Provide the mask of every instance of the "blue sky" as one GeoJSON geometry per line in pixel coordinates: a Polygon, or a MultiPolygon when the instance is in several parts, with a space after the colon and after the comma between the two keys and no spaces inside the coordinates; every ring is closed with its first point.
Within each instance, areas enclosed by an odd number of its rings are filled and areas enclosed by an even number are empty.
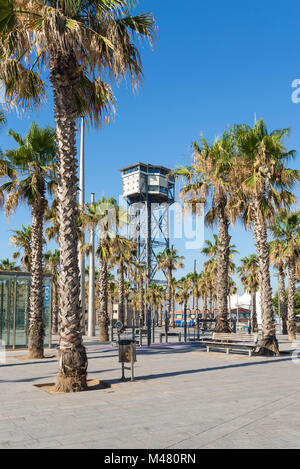
{"type": "MultiPolygon", "coordinates": [[[[253,123],[255,113],[266,120],[270,129],[285,127],[291,127],[291,134],[287,144],[288,148],[300,150],[300,104],[294,104],[291,99],[293,81],[300,77],[299,54],[299,24],[300,6],[298,1],[256,0],[240,2],[235,0],[221,1],[140,0],[136,12],[152,11],[158,24],[157,39],[153,50],[145,45],[141,45],[144,73],[144,80],[138,91],[133,93],[129,82],[113,86],[117,102],[117,114],[113,122],[101,130],[88,130],[86,141],[86,198],[92,190],[100,199],[101,195],[118,197],[121,189],[121,178],[118,169],[137,161],[174,167],[180,164],[189,164],[191,142],[199,137],[201,131],[207,138],[212,139],[234,123],[253,123]]],[[[19,132],[25,133],[34,119],[41,125],[54,124],[51,97],[39,112],[17,117],[15,112],[9,112],[7,126],[0,133],[0,148],[5,149],[11,147],[11,140],[6,133],[10,127],[19,132]]],[[[10,231],[30,222],[29,209],[22,207],[10,218],[9,225],[1,213],[0,258],[11,256],[12,250],[8,245],[10,231]]],[[[240,253],[236,260],[254,251],[252,235],[238,225],[232,232],[232,242],[237,245],[240,253]]],[[[200,268],[203,260],[197,250],[183,251],[184,243],[175,241],[175,245],[186,258],[186,269],[182,274],[192,269],[195,257],[200,268]]],[[[292,166],[299,167],[299,154],[292,166]]],[[[206,229],[205,238],[211,238],[211,231],[206,229]]],[[[296,192],[300,197],[299,186],[296,192]]]]}

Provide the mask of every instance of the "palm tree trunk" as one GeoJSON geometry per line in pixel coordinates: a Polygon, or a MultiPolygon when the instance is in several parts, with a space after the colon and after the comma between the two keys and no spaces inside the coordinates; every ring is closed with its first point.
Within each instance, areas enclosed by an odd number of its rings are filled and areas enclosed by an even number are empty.
{"type": "Polygon", "coordinates": [[[129,306],[128,297],[126,293],[124,301],[124,322],[127,327],[128,327],[129,313],[129,306]]]}
{"type": "Polygon", "coordinates": [[[172,271],[170,268],[167,274],[167,278],[168,286],[167,285],[168,291],[167,296],[166,313],[166,320],[168,325],[169,323],[169,316],[171,312],[172,300],[172,271]]]}
{"type": "Polygon", "coordinates": [[[226,200],[220,205],[219,216],[218,246],[217,259],[217,309],[215,317],[216,319],[215,331],[220,332],[227,333],[231,332],[228,319],[228,307],[227,303],[228,291],[228,275],[229,255],[230,237],[228,232],[229,228],[229,222],[225,214],[225,208],[226,200]]]}
{"type": "Polygon", "coordinates": [[[296,325],[295,302],[296,278],[296,273],[295,258],[291,258],[288,264],[288,330],[289,340],[292,341],[296,340],[296,331],[297,327],[296,325]]]}
{"type": "Polygon", "coordinates": [[[78,78],[78,71],[74,67],[76,60],[72,54],[62,53],[59,49],[50,53],[50,80],[53,88],[54,98],[54,105],[58,150],[58,172],[59,176],[58,197],[58,207],[60,231],[59,235],[60,255],[60,292],[61,296],[60,309],[59,371],[56,381],[56,392],[78,392],[86,389],[87,363],[87,357],[85,348],[83,344],[81,324],[82,314],[79,297],[80,289],[78,258],[77,219],[77,190],[78,184],[76,172],[76,156],[75,125],[76,113],[74,101],[74,96],[77,86],[78,78]]]}
{"type": "Polygon", "coordinates": [[[252,332],[258,332],[257,314],[256,301],[256,287],[252,287],[251,290],[251,316],[252,328],[252,332]]]}
{"type": "MultiPolygon", "coordinates": [[[[28,340],[28,359],[44,358],[44,335],[43,312],[43,297],[42,293],[43,289],[43,264],[42,266],[43,254],[42,250],[43,242],[43,218],[44,212],[45,200],[42,196],[42,200],[37,198],[32,207],[32,219],[31,242],[32,255],[31,272],[30,299],[29,329],[28,340]]],[[[42,187],[40,192],[43,192],[42,187]]]]}
{"type": "Polygon", "coordinates": [[[123,325],[124,323],[125,318],[124,307],[124,269],[122,261],[119,266],[119,271],[118,269],[119,275],[119,290],[118,288],[119,296],[119,307],[118,320],[122,322],[123,325]]]}
{"type": "Polygon", "coordinates": [[[139,281],[139,314],[141,326],[143,323],[144,316],[143,313],[144,306],[143,303],[143,276],[144,275],[140,274],[139,281]]]}
{"type": "Polygon", "coordinates": [[[262,336],[259,348],[258,353],[262,355],[279,355],[279,350],[276,335],[273,306],[272,301],[272,292],[270,274],[269,247],[268,246],[267,232],[265,219],[260,207],[259,199],[257,197],[254,201],[253,219],[254,221],[254,230],[260,273],[262,304],[261,302],[262,312],[262,336]]]}
{"type": "Polygon", "coordinates": [[[280,309],[279,313],[281,317],[282,323],[282,332],[285,336],[286,335],[288,334],[287,321],[287,308],[285,290],[285,273],[284,269],[283,264],[281,264],[278,269],[278,287],[279,309],[280,309]]]}
{"type": "Polygon", "coordinates": [[[210,280],[209,285],[209,296],[208,300],[209,312],[211,315],[213,311],[213,290],[212,283],[210,280]]]}
{"type": "Polygon", "coordinates": [[[203,300],[203,316],[204,320],[206,318],[207,310],[207,295],[204,295],[203,300]],[[205,318],[204,316],[205,314],[205,318]]]}
{"type": "Polygon", "coordinates": [[[163,326],[162,325],[163,319],[163,302],[161,302],[159,308],[159,327],[163,326]]]}
{"type": "Polygon", "coordinates": [[[109,322],[108,307],[107,284],[107,263],[100,258],[99,269],[98,292],[98,320],[100,336],[100,343],[107,342],[109,341],[109,322]]]}

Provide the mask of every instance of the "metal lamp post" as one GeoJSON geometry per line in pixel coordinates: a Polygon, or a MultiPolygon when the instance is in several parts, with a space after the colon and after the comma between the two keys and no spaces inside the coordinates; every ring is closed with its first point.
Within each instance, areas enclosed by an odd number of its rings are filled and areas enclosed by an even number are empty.
{"type": "MultiPolygon", "coordinates": [[[[84,119],[85,118],[81,117],[81,128],[80,151],[80,167],[79,190],[79,204],[81,209],[85,208],[84,207],[85,201],[85,180],[84,161],[84,119]]],[[[79,251],[79,255],[78,258],[79,262],[80,278],[80,296],[82,312],[82,331],[85,335],[85,255],[79,251]]],[[[82,243],[83,245],[85,241],[85,233],[83,228],[82,238],[83,236],[82,243]]]]}
{"type": "MultiPolygon", "coordinates": [[[[88,337],[92,337],[95,336],[95,238],[94,227],[91,227],[90,232],[90,243],[89,266],[89,287],[88,308],[88,337]]],[[[95,194],[91,192],[91,204],[95,204],[95,194]]]]}
{"type": "MultiPolygon", "coordinates": [[[[282,335],[283,332],[283,324],[281,316],[281,305],[279,291],[279,287],[277,292],[278,296],[278,312],[279,324],[279,328],[282,335]]],[[[279,278],[279,274],[274,274],[273,276],[277,278],[277,279],[279,278]]]]}

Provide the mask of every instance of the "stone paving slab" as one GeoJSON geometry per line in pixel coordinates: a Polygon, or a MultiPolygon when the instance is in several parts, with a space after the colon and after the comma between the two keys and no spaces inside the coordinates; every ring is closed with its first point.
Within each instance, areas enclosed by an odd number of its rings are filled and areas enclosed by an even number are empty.
{"type": "MultiPolygon", "coordinates": [[[[54,382],[57,371],[57,359],[22,361],[16,357],[24,352],[9,352],[6,364],[0,366],[0,448],[110,448],[114,449],[145,448],[169,449],[228,448],[300,448],[300,364],[296,365],[289,354],[274,358],[208,352],[195,344],[172,343],[138,348],[134,382],[120,382],[121,373],[117,349],[107,344],[101,346],[94,340],[86,342],[89,361],[89,379],[102,379],[118,386],[112,389],[94,390],[82,393],[53,396],[36,387],[37,384],[54,382]]],[[[291,347],[283,340],[280,348],[287,350],[291,347]]]]}

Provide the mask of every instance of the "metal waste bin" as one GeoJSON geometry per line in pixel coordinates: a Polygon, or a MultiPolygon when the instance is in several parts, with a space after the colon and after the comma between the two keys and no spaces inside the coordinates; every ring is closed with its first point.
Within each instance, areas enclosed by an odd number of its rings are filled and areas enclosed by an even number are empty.
{"type": "Polygon", "coordinates": [[[136,344],[135,340],[131,339],[125,339],[123,340],[119,340],[118,344],[119,346],[119,363],[122,363],[122,380],[125,380],[125,363],[131,363],[131,374],[132,374],[131,379],[133,382],[134,378],[134,364],[137,360],[136,359],[136,344]]]}
{"type": "Polygon", "coordinates": [[[122,363],[127,363],[136,362],[136,344],[135,340],[129,339],[125,339],[127,340],[120,340],[119,343],[119,362],[122,363]]]}

